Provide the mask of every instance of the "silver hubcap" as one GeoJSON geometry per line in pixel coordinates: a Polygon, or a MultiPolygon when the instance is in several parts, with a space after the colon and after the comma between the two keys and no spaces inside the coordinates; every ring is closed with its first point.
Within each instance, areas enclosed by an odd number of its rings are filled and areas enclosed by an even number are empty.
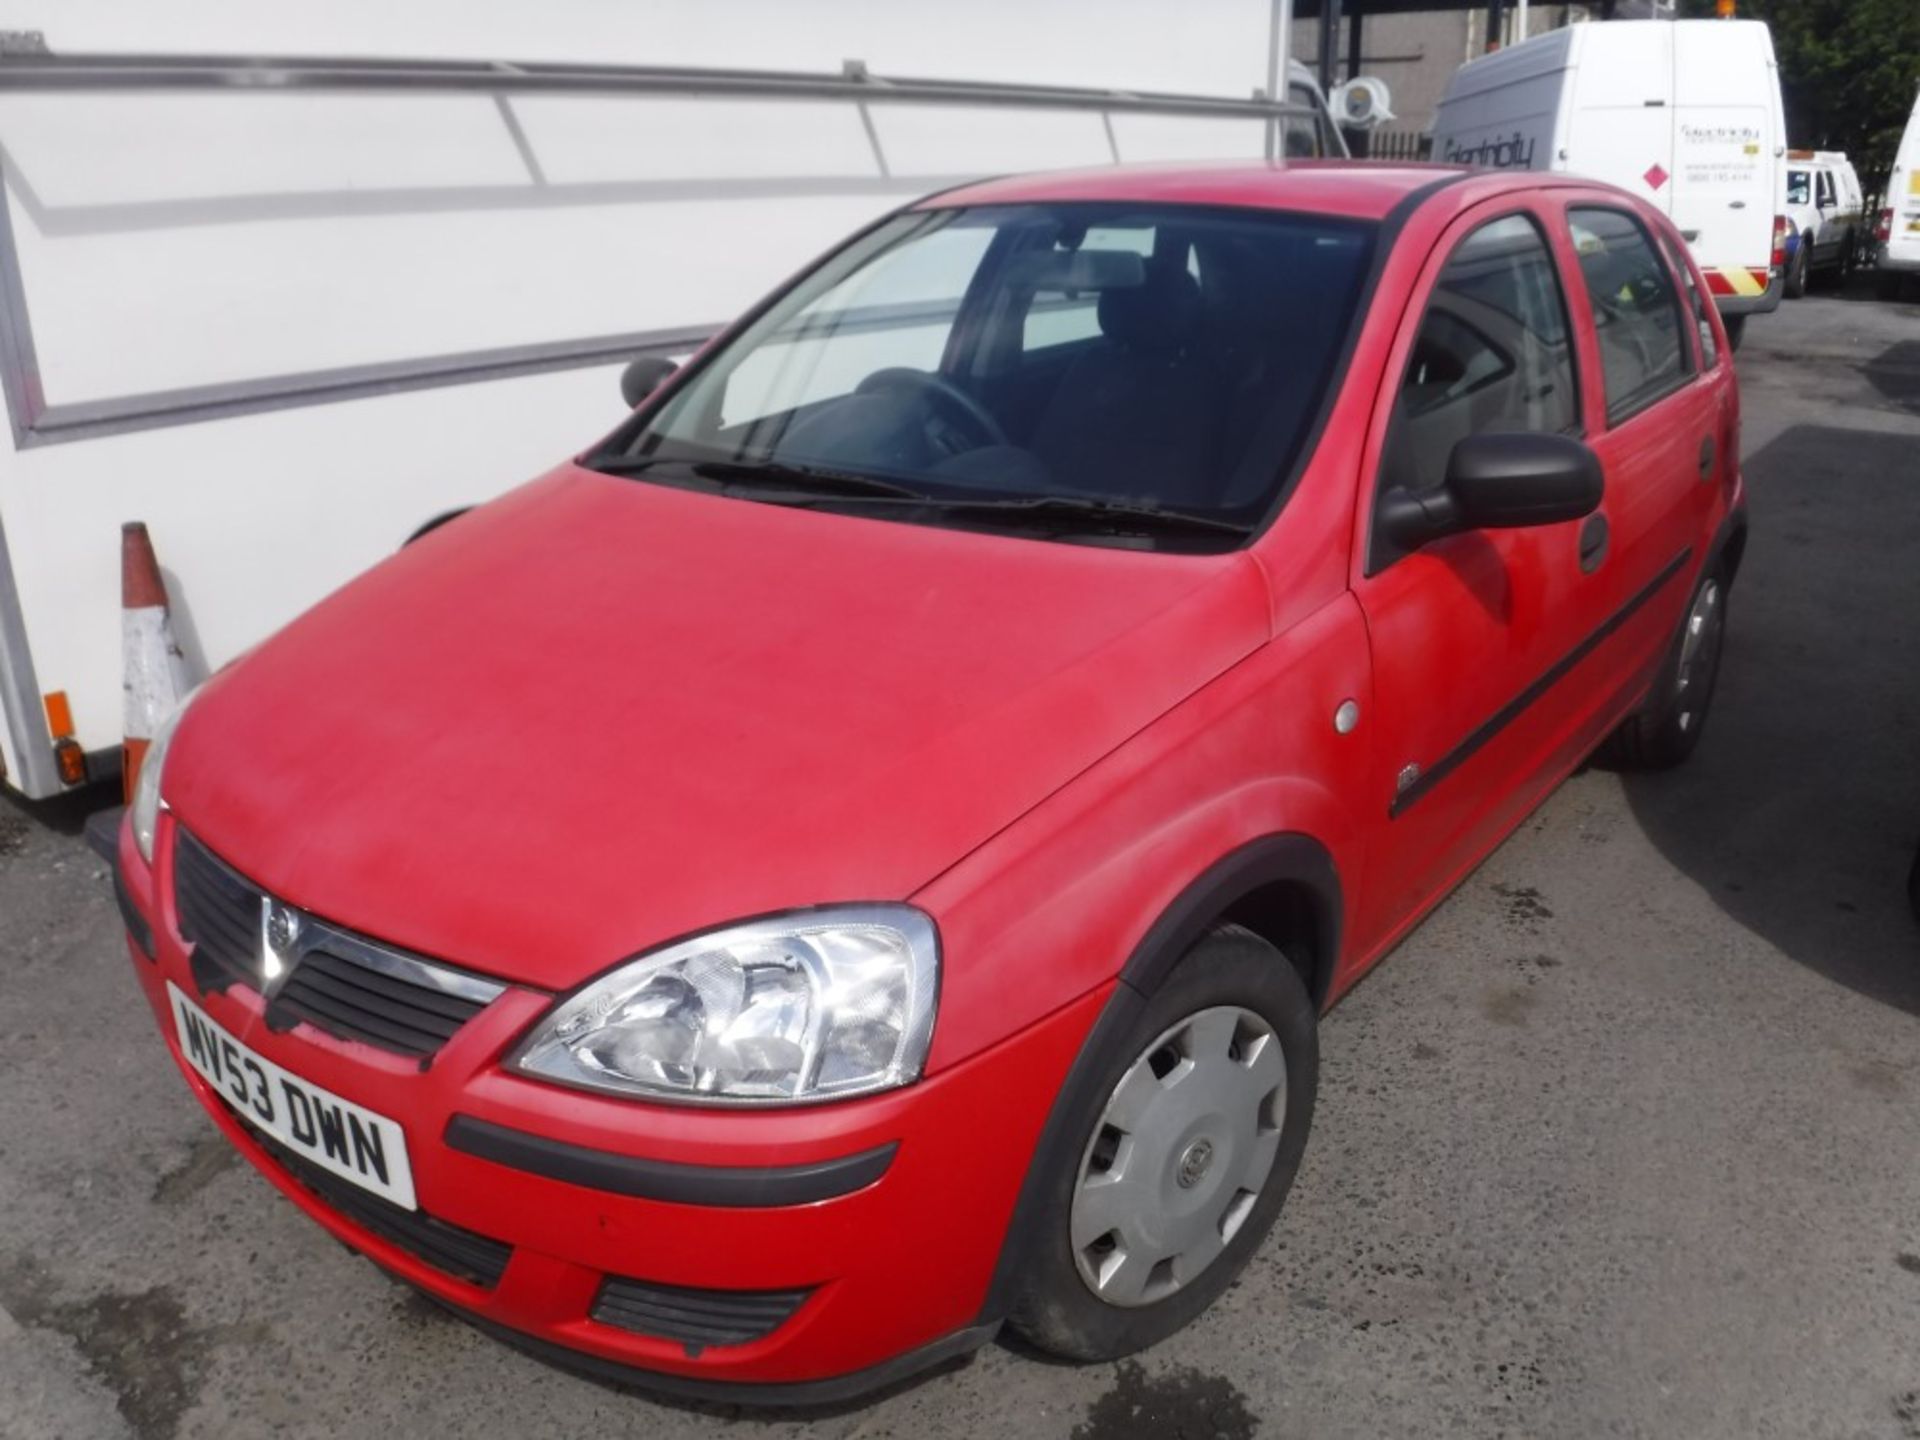
{"type": "Polygon", "coordinates": [[[1680,729],[1684,732],[1694,727],[1706,702],[1717,659],[1722,630],[1721,594],[1717,581],[1709,580],[1701,589],[1688,618],[1680,655],[1675,698],[1680,729]]]}
{"type": "Polygon", "coordinates": [[[1119,1307],[1152,1304],[1190,1283],[1216,1259],[1250,1214],[1276,1160],[1286,1105],[1286,1071],[1280,1042],[1268,1023],[1250,1010],[1223,1005],[1198,1012],[1168,1029],[1139,1056],[1115,1086],[1082,1157],[1071,1210],[1070,1237],[1080,1275],[1096,1297],[1119,1307]]]}

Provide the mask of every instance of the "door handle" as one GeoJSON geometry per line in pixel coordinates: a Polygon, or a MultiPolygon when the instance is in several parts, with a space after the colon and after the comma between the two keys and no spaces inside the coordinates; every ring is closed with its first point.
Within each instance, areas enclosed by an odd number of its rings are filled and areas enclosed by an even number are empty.
{"type": "Polygon", "coordinates": [[[1605,514],[1596,512],[1587,518],[1580,530],[1578,550],[1582,573],[1592,573],[1604,560],[1610,541],[1610,526],[1605,514]]]}
{"type": "Polygon", "coordinates": [[[1702,481],[1710,480],[1713,476],[1716,451],[1713,436],[1709,435],[1702,439],[1698,456],[1699,474],[1702,481]]]}

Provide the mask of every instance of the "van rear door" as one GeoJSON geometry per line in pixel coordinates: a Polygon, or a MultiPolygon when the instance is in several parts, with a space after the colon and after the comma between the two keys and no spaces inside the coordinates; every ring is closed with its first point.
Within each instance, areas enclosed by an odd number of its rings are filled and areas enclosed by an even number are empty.
{"type": "Polygon", "coordinates": [[[1879,266],[1885,274],[1920,272],[1920,99],[1916,101],[1900,145],[1882,204],[1881,222],[1885,229],[1880,251],[1879,266]]]}
{"type": "Polygon", "coordinates": [[[1663,210],[1668,209],[1674,163],[1672,129],[1672,23],[1617,22],[1578,28],[1585,31],[1569,117],[1566,171],[1617,185],[1663,210]]]}
{"type": "Polygon", "coordinates": [[[1717,299],[1758,300],[1768,290],[1784,130],[1771,36],[1763,22],[1697,21],[1673,24],[1674,160],[1669,215],[1687,240],[1717,299]]]}

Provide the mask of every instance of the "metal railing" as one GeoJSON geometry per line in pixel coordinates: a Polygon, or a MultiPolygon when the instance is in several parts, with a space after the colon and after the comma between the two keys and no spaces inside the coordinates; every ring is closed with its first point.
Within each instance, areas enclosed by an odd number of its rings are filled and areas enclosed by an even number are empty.
{"type": "Polygon", "coordinates": [[[1426,161],[1432,157],[1433,143],[1431,135],[1417,131],[1382,131],[1376,130],[1365,135],[1364,158],[1379,161],[1426,161]]]}
{"type": "Polygon", "coordinates": [[[660,95],[1069,109],[1198,117],[1279,119],[1316,114],[1311,106],[1276,100],[1258,89],[1245,98],[1099,88],[878,76],[857,60],[848,60],[839,74],[732,69],[535,62],[180,55],[176,56],[38,53],[0,50],[0,91],[110,89],[237,89],[254,92],[438,90],[510,95],[551,94],[660,95]]]}

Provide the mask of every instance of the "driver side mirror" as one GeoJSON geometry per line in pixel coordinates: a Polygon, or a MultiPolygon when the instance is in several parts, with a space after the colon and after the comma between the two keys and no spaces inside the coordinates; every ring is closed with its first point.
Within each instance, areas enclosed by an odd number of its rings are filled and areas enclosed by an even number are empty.
{"type": "Polygon", "coordinates": [[[621,394],[629,409],[635,408],[678,368],[675,362],[658,356],[643,356],[632,361],[624,368],[620,380],[621,394]]]}
{"type": "Polygon", "coordinates": [[[1417,495],[1399,488],[1382,497],[1381,518],[1386,534],[1399,549],[1407,552],[1438,538],[1472,529],[1533,527],[1581,518],[1595,511],[1602,498],[1605,480],[1597,455],[1581,441],[1563,435],[1520,432],[1477,434],[1458,441],[1450,455],[1445,480],[1440,489],[1417,495]]]}

